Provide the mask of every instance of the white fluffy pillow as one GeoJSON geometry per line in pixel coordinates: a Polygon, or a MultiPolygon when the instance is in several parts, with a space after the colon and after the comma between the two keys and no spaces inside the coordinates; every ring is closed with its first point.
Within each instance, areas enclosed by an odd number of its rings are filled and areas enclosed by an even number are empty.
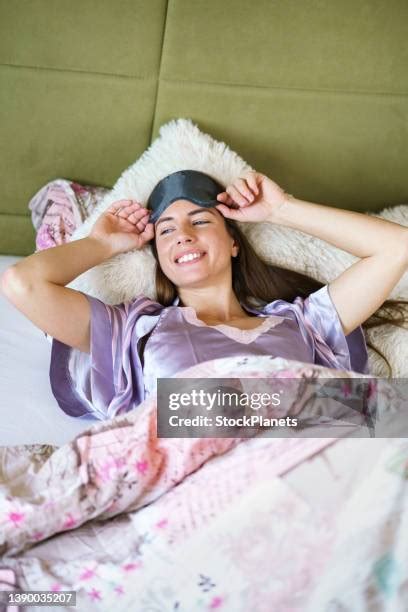
{"type": "MultiPolygon", "coordinates": [[[[199,170],[207,173],[226,186],[252,168],[223,142],[219,142],[203,132],[189,119],[177,119],[169,122],[161,127],[158,137],[138,160],[125,170],[114,186],[91,215],[72,235],[71,240],[82,238],[88,235],[96,219],[116,200],[132,198],[145,203],[157,182],[172,172],[185,169],[199,170]]],[[[259,224],[240,223],[241,228],[258,253],[272,263],[307,274],[325,283],[329,282],[354,262],[356,258],[314,237],[292,230],[270,224],[259,224]]],[[[79,276],[67,286],[88,293],[109,304],[116,304],[131,300],[140,293],[156,298],[154,283],[155,261],[149,247],[143,250],[121,254],[79,276]]],[[[365,337],[383,352],[392,365],[392,375],[397,377],[408,376],[408,331],[389,326],[383,326],[379,329],[368,331],[365,337]]],[[[408,226],[408,205],[384,209],[378,216],[408,226]]],[[[371,372],[379,376],[388,376],[389,372],[385,362],[369,349],[371,372]]],[[[406,274],[391,294],[393,298],[408,298],[408,274],[406,274]]]]}

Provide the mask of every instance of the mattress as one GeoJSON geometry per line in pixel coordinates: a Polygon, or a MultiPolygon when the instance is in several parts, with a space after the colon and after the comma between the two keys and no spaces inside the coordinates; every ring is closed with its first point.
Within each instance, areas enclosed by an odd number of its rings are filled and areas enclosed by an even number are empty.
{"type": "MultiPolygon", "coordinates": [[[[61,445],[69,441],[82,431],[95,423],[95,419],[83,418],[79,419],[68,416],[61,410],[52,394],[49,379],[49,368],[51,352],[51,344],[46,338],[44,333],[36,327],[23,315],[0,293],[0,446],[17,445],[39,443],[61,445]]],[[[0,275],[10,266],[18,261],[21,257],[0,255],[0,275]]]]}

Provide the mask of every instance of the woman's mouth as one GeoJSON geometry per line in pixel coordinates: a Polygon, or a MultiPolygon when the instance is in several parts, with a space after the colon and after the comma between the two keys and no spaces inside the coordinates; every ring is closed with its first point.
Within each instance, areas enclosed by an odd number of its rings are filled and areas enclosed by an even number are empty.
{"type": "Polygon", "coordinates": [[[200,252],[196,251],[198,252],[189,253],[181,256],[176,259],[176,264],[181,265],[185,265],[192,264],[196,262],[201,260],[206,254],[205,252],[200,252]]]}

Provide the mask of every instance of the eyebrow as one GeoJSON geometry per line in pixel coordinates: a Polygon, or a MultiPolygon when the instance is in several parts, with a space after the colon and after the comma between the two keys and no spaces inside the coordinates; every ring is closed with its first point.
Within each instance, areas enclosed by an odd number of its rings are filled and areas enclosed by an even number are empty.
{"type": "MultiPolygon", "coordinates": [[[[190,211],[190,212],[186,215],[191,216],[205,212],[208,212],[215,216],[216,216],[214,211],[210,208],[208,208],[202,207],[202,208],[195,210],[190,211]]],[[[156,223],[156,227],[158,227],[160,223],[171,220],[174,220],[174,217],[166,217],[161,219],[156,223]]]]}

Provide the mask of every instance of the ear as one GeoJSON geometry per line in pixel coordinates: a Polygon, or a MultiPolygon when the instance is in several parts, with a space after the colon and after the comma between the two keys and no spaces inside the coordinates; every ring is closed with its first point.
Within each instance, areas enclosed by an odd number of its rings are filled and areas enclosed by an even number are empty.
{"type": "Polygon", "coordinates": [[[237,257],[239,252],[239,247],[236,241],[234,240],[233,246],[232,249],[232,255],[233,257],[237,257]]]}

